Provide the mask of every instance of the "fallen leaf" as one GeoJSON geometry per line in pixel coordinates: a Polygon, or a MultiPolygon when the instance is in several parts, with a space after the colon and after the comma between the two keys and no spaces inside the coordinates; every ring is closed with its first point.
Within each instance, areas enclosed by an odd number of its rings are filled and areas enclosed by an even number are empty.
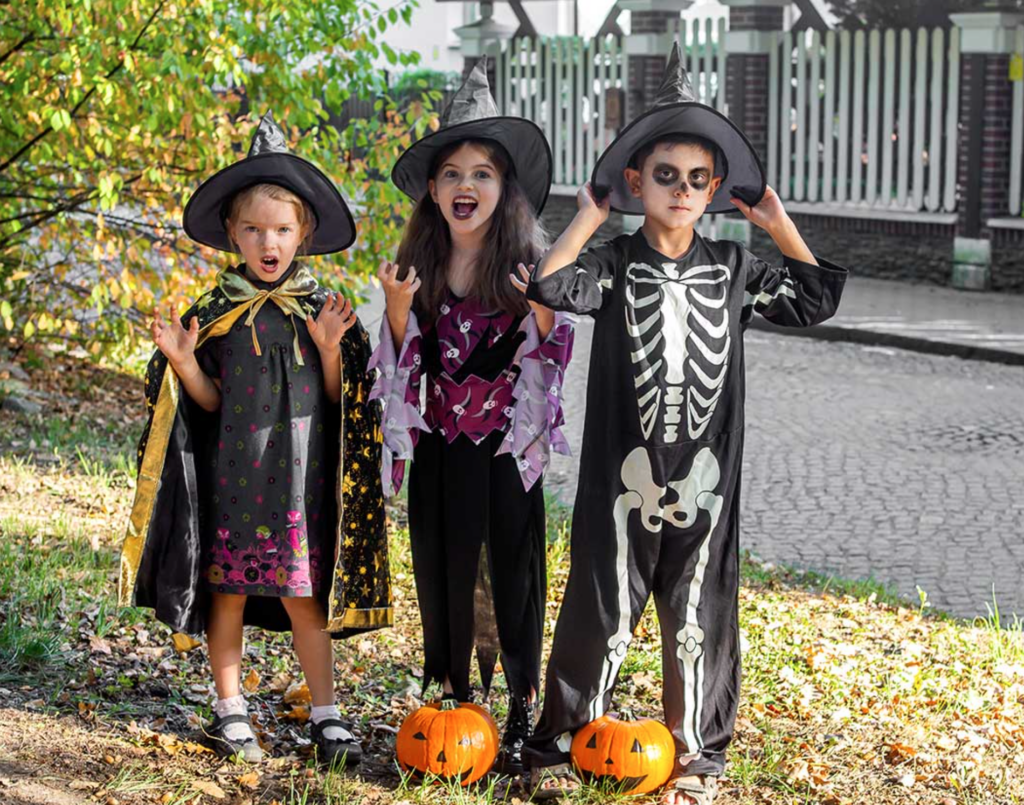
{"type": "Polygon", "coordinates": [[[91,653],[99,653],[107,655],[112,655],[112,650],[108,642],[99,636],[93,635],[89,641],[91,653]]]}
{"type": "Polygon", "coordinates": [[[295,721],[300,723],[304,723],[310,719],[310,712],[308,708],[304,706],[297,706],[283,715],[282,718],[289,720],[295,721]]]}
{"type": "Polygon", "coordinates": [[[237,781],[239,785],[245,788],[254,789],[257,787],[260,779],[260,775],[258,771],[254,770],[240,776],[237,781]]]}
{"type": "Polygon", "coordinates": [[[176,651],[182,654],[187,653],[202,645],[201,642],[194,639],[188,635],[181,633],[174,633],[172,636],[172,642],[176,651]]]}
{"type": "Polygon", "coordinates": [[[288,687],[284,694],[283,698],[285,703],[293,705],[302,704],[311,704],[312,698],[307,684],[303,683],[295,682],[288,687]]]}
{"type": "Polygon", "coordinates": [[[214,782],[210,781],[201,781],[193,781],[192,786],[197,790],[216,799],[225,799],[227,795],[221,787],[214,782]]]}
{"type": "Polygon", "coordinates": [[[242,684],[245,691],[253,694],[258,688],[261,680],[259,673],[254,669],[250,669],[242,684]]]}

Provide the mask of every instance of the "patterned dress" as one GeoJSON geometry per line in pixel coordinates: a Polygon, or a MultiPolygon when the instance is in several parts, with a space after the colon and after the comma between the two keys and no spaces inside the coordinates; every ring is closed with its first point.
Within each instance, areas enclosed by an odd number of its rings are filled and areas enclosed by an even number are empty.
{"type": "Polygon", "coordinates": [[[459,700],[470,698],[470,663],[475,644],[484,684],[488,688],[499,645],[506,679],[512,694],[524,698],[539,687],[539,668],[546,592],[544,500],[540,480],[552,450],[568,452],[561,432],[561,378],[571,355],[572,331],[568,318],[561,316],[545,339],[541,339],[532,313],[524,317],[486,310],[478,300],[449,294],[435,321],[421,328],[412,313],[401,349],[396,351],[385,315],[380,344],[370,364],[381,372],[370,398],[385,400],[383,480],[386,494],[401,483],[405,459],[413,458],[409,490],[410,538],[425,645],[424,684],[449,679],[459,700]]]}
{"type": "MultiPolygon", "coordinates": [[[[222,593],[279,597],[312,597],[329,576],[333,557],[322,555],[333,539],[331,531],[336,520],[335,481],[327,450],[336,450],[339,409],[325,394],[319,353],[303,320],[294,320],[273,303],[261,306],[254,323],[262,354],[257,356],[250,327],[239,319],[225,336],[207,342],[197,355],[201,366],[211,377],[220,378],[222,395],[218,440],[209,463],[214,486],[208,503],[216,527],[206,558],[205,578],[211,590],[222,593]],[[304,365],[297,363],[294,346],[296,333],[304,365]]],[[[259,289],[268,289],[279,283],[252,282],[259,289]]]]}

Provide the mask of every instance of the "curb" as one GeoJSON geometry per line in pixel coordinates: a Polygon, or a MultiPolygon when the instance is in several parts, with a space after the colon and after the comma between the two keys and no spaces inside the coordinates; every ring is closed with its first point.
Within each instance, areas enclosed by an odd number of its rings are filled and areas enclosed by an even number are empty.
{"type": "Polygon", "coordinates": [[[1007,350],[888,333],[823,324],[805,328],[785,328],[770,323],[759,316],[751,320],[750,329],[791,337],[801,337],[827,341],[855,343],[891,347],[921,353],[957,357],[967,360],[983,361],[1013,366],[1024,366],[1024,353],[1007,350]]]}

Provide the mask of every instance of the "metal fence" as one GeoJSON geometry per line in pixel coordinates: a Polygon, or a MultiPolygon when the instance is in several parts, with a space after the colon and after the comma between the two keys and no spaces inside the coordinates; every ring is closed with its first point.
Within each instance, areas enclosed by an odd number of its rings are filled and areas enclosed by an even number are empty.
{"type": "Polygon", "coordinates": [[[778,32],[770,56],[768,178],[784,200],[917,212],[951,212],[956,209],[957,137],[959,117],[960,29],[851,31],[807,32],[778,32]]]}

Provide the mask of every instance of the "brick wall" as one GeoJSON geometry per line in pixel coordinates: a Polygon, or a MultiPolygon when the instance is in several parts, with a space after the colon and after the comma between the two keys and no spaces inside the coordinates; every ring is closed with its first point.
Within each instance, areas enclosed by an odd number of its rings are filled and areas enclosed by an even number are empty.
{"type": "Polygon", "coordinates": [[[729,11],[729,26],[731,30],[783,30],[783,8],[777,7],[754,6],[752,7],[731,7],[729,11]]]}
{"type": "MultiPolygon", "coordinates": [[[[848,268],[853,275],[940,285],[949,285],[955,226],[951,225],[922,224],[809,215],[792,215],[793,219],[811,250],[822,257],[848,268]]],[[[781,260],[781,256],[768,235],[754,226],[752,234],[751,251],[766,259],[781,260]]]]}
{"type": "Polygon", "coordinates": [[[992,290],[1024,293],[1024,230],[992,229],[992,253],[991,284],[992,290]]]}

